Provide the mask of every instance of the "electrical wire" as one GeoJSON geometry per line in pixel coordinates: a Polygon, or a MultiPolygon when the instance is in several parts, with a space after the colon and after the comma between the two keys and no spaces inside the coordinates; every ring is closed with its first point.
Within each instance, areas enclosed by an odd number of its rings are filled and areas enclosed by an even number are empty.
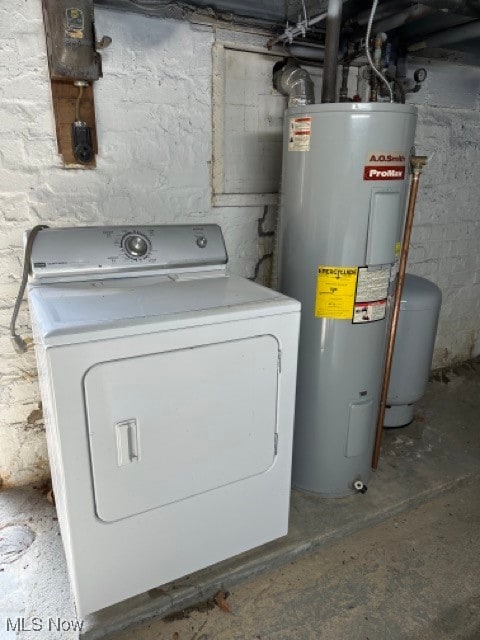
{"type": "Polygon", "coordinates": [[[25,247],[23,271],[21,282],[12,314],[10,325],[10,336],[15,349],[19,353],[23,353],[27,351],[27,344],[23,338],[18,334],[16,332],[16,322],[24,294],[30,270],[30,265],[32,249],[36,235],[42,230],[49,227],[46,225],[36,225],[29,233],[25,247]]]}
{"type": "Polygon", "coordinates": [[[305,30],[307,30],[309,25],[308,22],[308,18],[306,9],[305,0],[302,0],[303,12],[304,14],[305,30]]]}
{"type": "Polygon", "coordinates": [[[78,122],[80,121],[80,106],[83,95],[84,89],[84,85],[82,84],[78,85],[79,89],[78,96],[76,100],[75,109],[75,121],[78,122]]]}
{"type": "Polygon", "coordinates": [[[372,70],[379,79],[384,83],[388,90],[390,97],[390,102],[393,103],[394,101],[394,97],[392,89],[387,79],[375,65],[372,59],[370,52],[370,44],[371,33],[373,21],[378,4],[378,0],[373,0],[372,6],[368,22],[366,34],[366,41],[365,45],[366,55],[368,62],[372,70]]]}

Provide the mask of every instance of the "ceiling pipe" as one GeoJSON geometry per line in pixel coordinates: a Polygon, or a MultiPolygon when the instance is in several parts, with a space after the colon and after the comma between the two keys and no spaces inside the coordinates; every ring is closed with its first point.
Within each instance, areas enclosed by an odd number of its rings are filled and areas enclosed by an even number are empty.
{"type": "MultiPolygon", "coordinates": [[[[312,46],[309,44],[300,44],[294,43],[290,45],[285,45],[278,51],[284,55],[307,62],[315,62],[322,63],[325,58],[325,48],[322,46],[312,46]]],[[[337,60],[339,64],[344,58],[344,53],[339,51],[337,60]]]]}
{"type": "Polygon", "coordinates": [[[480,18],[480,0],[422,0],[422,4],[430,6],[438,11],[442,11],[455,14],[480,18]]]}
{"type": "MultiPolygon", "coordinates": [[[[412,1],[406,4],[405,0],[389,0],[380,5],[376,13],[377,20],[388,18],[395,12],[399,11],[403,11],[412,7],[413,6],[418,6],[418,4],[412,1]]],[[[354,18],[354,22],[361,26],[366,26],[368,22],[370,14],[370,9],[359,12],[354,18]]]]}
{"type": "Polygon", "coordinates": [[[408,51],[414,52],[429,48],[438,48],[447,47],[450,45],[454,45],[464,41],[473,39],[480,38],[480,20],[478,20],[442,31],[427,37],[423,40],[412,44],[408,47],[408,51]]]}
{"type": "MultiPolygon", "coordinates": [[[[407,2],[404,0],[388,0],[380,5],[376,14],[378,20],[386,19],[393,13],[404,11],[414,7],[422,8],[427,6],[436,11],[474,17],[480,17],[480,0],[420,0],[420,2],[412,1],[407,2]]],[[[355,23],[361,26],[367,24],[369,15],[369,10],[364,10],[357,14],[354,19],[355,23]]]]}
{"type": "Polygon", "coordinates": [[[404,25],[408,23],[422,18],[435,12],[435,10],[431,7],[419,5],[414,5],[407,10],[394,14],[394,15],[374,22],[376,31],[386,32],[404,25]]]}
{"type": "Polygon", "coordinates": [[[326,19],[328,14],[326,13],[322,13],[308,20],[304,20],[299,22],[295,28],[286,26],[284,33],[277,37],[269,40],[266,45],[270,50],[275,45],[284,41],[287,40],[291,43],[295,37],[300,35],[304,37],[308,28],[326,19]]]}
{"type": "Polygon", "coordinates": [[[336,93],[338,58],[340,33],[342,13],[342,0],[329,0],[327,12],[326,27],[325,53],[321,101],[323,103],[332,103],[336,101],[336,93]]]}
{"type": "Polygon", "coordinates": [[[295,58],[306,60],[310,60],[318,62],[323,62],[325,57],[325,51],[324,47],[312,47],[303,45],[299,45],[295,43],[291,45],[284,45],[284,53],[295,58]]]}

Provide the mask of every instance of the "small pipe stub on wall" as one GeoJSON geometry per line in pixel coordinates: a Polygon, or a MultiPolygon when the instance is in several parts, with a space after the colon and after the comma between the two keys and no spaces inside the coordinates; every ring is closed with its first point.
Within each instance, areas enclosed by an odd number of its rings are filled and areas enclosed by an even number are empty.
{"type": "Polygon", "coordinates": [[[44,21],[53,104],[55,116],[58,151],[63,157],[65,168],[95,168],[95,156],[98,152],[93,91],[93,83],[102,76],[101,57],[97,50],[107,47],[112,40],[106,35],[97,44],[95,33],[93,0],[42,0],[44,21]]]}

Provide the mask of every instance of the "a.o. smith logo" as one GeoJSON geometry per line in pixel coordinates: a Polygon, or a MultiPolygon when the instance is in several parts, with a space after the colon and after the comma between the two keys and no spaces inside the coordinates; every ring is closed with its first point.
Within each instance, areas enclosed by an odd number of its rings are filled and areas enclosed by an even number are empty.
{"type": "Polygon", "coordinates": [[[372,152],[368,154],[367,153],[366,164],[371,165],[398,164],[405,164],[406,160],[405,156],[401,153],[388,153],[372,152]]]}

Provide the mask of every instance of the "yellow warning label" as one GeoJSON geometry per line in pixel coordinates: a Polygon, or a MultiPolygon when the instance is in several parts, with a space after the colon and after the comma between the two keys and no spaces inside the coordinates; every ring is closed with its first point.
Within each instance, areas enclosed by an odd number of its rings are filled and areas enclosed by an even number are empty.
{"type": "Polygon", "coordinates": [[[345,319],[352,319],[355,294],[357,281],[358,271],[358,267],[326,266],[318,266],[315,305],[315,317],[320,318],[345,319]]]}
{"type": "Polygon", "coordinates": [[[395,258],[397,258],[400,256],[401,252],[402,245],[401,242],[397,242],[395,245],[395,258]]]}

